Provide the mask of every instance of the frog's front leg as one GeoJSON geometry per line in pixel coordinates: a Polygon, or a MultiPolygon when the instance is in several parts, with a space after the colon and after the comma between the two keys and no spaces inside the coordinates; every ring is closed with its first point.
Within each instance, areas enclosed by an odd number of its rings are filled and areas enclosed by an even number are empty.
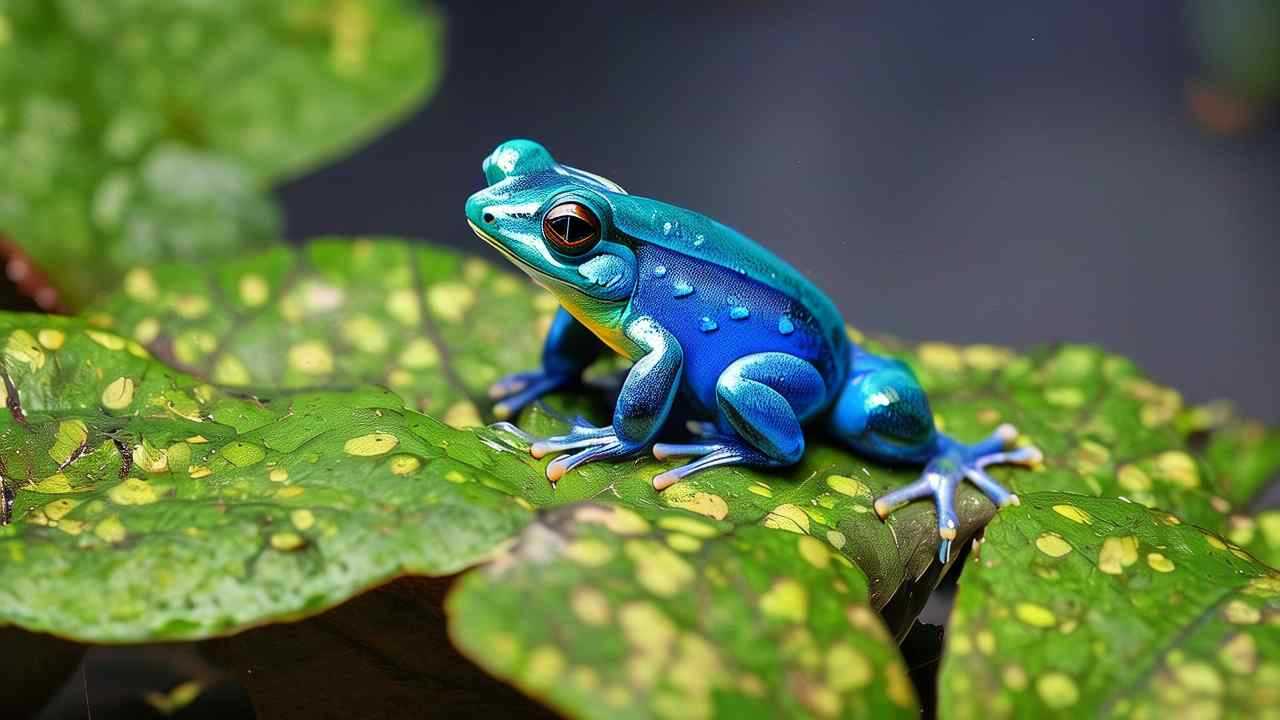
{"type": "Polygon", "coordinates": [[[605,346],[593,333],[563,308],[558,308],[544,343],[541,360],[542,364],[540,370],[517,373],[502,378],[489,388],[489,397],[497,402],[493,407],[494,416],[501,420],[512,417],[524,407],[543,396],[577,381],[584,370],[602,354],[605,346]]]}
{"type": "Polygon", "coordinates": [[[548,465],[546,475],[552,483],[558,482],[568,471],[589,462],[621,459],[632,455],[645,448],[659,431],[667,418],[678,390],[683,367],[683,352],[676,338],[649,317],[643,316],[629,322],[624,331],[625,336],[644,353],[631,368],[619,394],[611,426],[600,428],[576,425],[569,433],[533,443],[530,450],[535,458],[570,450],[577,451],[557,458],[548,465]]]}
{"type": "Polygon", "coordinates": [[[659,461],[674,457],[698,457],[692,462],[653,477],[653,486],[660,491],[697,472],[724,465],[749,465],[763,467],[785,466],[799,461],[804,454],[805,440],[802,423],[825,403],[827,388],[821,375],[813,365],[804,359],[782,352],[766,352],[748,355],[733,362],[719,376],[716,387],[716,398],[719,421],[732,431],[716,435],[704,433],[700,442],[689,444],[656,444],[652,452],[659,461]]]}

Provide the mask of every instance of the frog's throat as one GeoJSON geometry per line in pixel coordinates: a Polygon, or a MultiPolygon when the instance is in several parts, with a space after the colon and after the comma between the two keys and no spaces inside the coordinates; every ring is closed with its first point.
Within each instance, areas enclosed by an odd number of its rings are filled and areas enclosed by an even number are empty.
{"type": "Polygon", "coordinates": [[[562,307],[617,353],[634,361],[644,353],[623,332],[623,319],[628,303],[604,301],[592,297],[569,283],[548,274],[522,260],[513,252],[468,219],[468,223],[473,232],[560,301],[562,307]]]}

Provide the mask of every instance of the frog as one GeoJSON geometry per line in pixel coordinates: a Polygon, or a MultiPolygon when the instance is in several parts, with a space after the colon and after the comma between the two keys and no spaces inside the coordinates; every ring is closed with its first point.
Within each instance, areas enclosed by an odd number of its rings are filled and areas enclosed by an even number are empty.
{"type": "Polygon", "coordinates": [[[696,473],[733,464],[765,469],[794,465],[804,456],[807,432],[818,433],[875,462],[923,467],[918,479],[876,498],[872,507],[882,520],[906,503],[932,497],[936,510],[940,560],[947,562],[959,526],[953,498],[966,479],[998,507],[1019,503],[1018,497],[990,476],[986,468],[1001,464],[1036,466],[1044,456],[1006,423],[983,439],[968,444],[939,431],[925,390],[907,362],[868,351],[853,340],[833,301],[794,267],[742,233],[695,211],[629,193],[607,177],[558,162],[543,145],[525,138],[501,142],[481,163],[486,185],[465,200],[466,221],[474,233],[559,302],[542,347],[541,367],[500,378],[489,390],[495,416],[506,420],[546,395],[580,382],[583,372],[606,352],[630,360],[609,424],[597,426],[577,417],[562,435],[528,438],[532,457],[554,456],[544,470],[553,485],[573,470],[589,463],[626,460],[647,453],[662,461],[680,457],[684,463],[651,477],[658,493],[696,473]]]}

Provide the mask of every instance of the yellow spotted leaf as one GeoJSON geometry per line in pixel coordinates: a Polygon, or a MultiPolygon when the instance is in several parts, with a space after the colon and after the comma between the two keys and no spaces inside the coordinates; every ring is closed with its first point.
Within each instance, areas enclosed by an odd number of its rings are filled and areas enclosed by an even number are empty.
{"type": "Polygon", "coordinates": [[[1023,495],[1021,506],[1001,512],[988,528],[977,561],[966,567],[951,620],[939,684],[941,718],[1126,716],[1140,709],[1151,717],[1201,717],[1250,718],[1280,708],[1274,678],[1280,653],[1280,625],[1263,620],[1280,615],[1280,571],[1259,562],[1221,537],[1186,523],[1170,523],[1168,513],[1121,500],[1042,492],[1023,495]],[[1057,509],[1067,504],[1089,515],[1093,522],[1082,524],[1057,509]]]}
{"type": "Polygon", "coordinates": [[[494,561],[492,570],[468,574],[447,600],[451,635],[465,653],[492,673],[540,697],[570,717],[611,718],[624,709],[648,706],[674,717],[728,717],[715,708],[733,707],[732,717],[917,717],[916,701],[894,641],[870,608],[866,577],[849,563],[830,562],[819,540],[758,526],[731,529],[680,511],[641,511],[649,529],[639,534],[616,532],[613,513],[634,512],[617,506],[585,503],[553,509],[524,531],[515,545],[494,561]],[[677,530],[691,524],[702,539],[697,548],[669,550],[677,530]],[[655,584],[644,579],[656,564],[670,581],[655,584]],[[597,544],[602,550],[587,557],[569,548],[597,544]]]}

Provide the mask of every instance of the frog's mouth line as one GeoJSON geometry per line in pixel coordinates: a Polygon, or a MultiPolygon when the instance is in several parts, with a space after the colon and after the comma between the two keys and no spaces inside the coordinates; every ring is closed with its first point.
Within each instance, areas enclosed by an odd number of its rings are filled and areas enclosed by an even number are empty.
{"type": "Polygon", "coordinates": [[[497,240],[491,235],[478,226],[468,218],[467,223],[476,235],[498,251],[507,259],[527,274],[537,282],[545,287],[547,282],[551,282],[559,286],[573,290],[577,292],[582,292],[572,285],[541,270],[527,263],[516,254],[497,240]]]}
{"type": "Polygon", "coordinates": [[[467,217],[468,226],[473,230],[474,234],[496,249],[508,259],[522,266],[524,264],[519,262],[516,256],[492,236],[478,226],[467,217]]]}

